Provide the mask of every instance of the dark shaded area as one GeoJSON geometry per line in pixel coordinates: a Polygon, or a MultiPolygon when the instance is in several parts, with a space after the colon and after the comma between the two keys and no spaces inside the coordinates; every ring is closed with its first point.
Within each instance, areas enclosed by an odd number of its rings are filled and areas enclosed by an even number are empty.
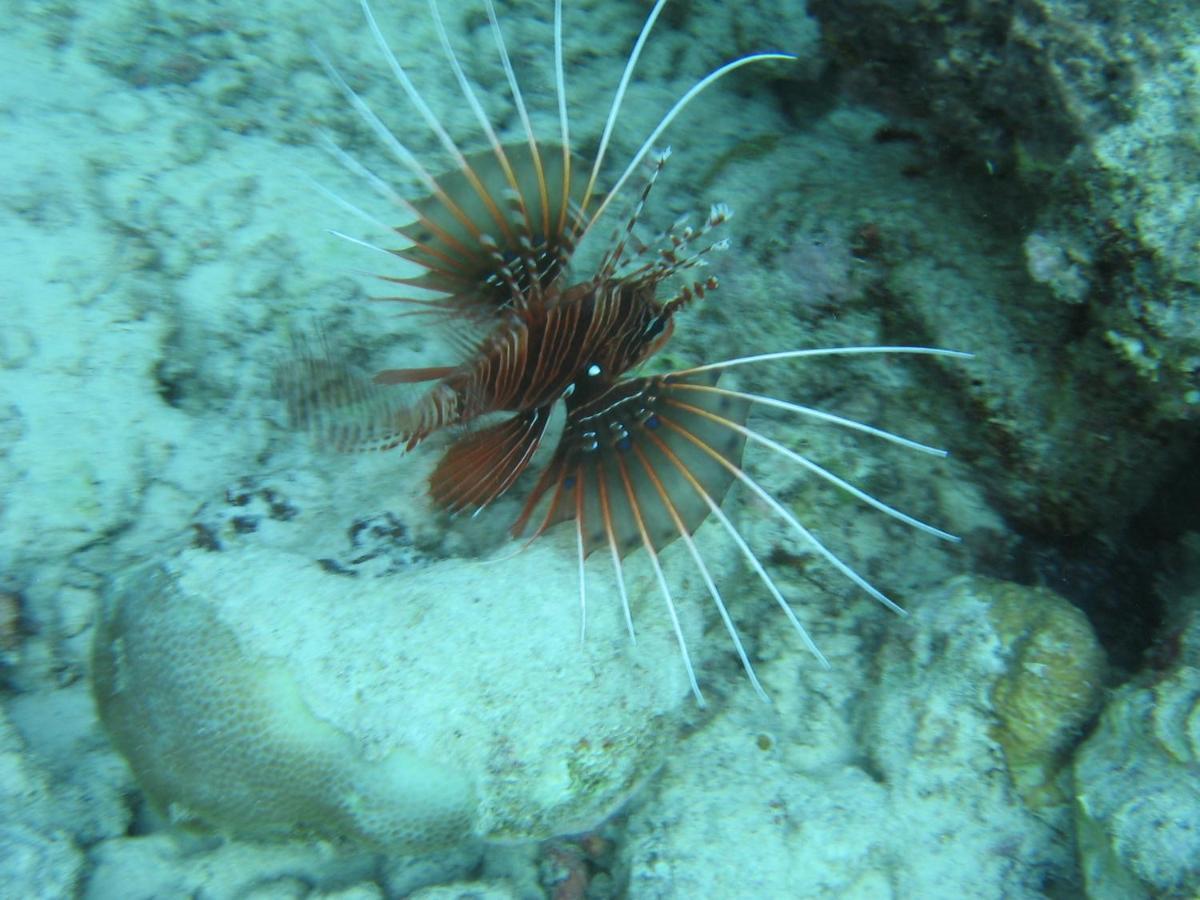
{"type": "Polygon", "coordinates": [[[357,574],[359,566],[378,559],[383,567],[382,575],[389,575],[425,561],[427,557],[416,547],[409,529],[393,512],[384,512],[354,520],[347,533],[351,553],[342,560],[343,566],[357,574]]]}
{"type": "MultiPolygon", "coordinates": [[[[884,110],[926,118],[938,143],[970,161],[987,160],[1000,172],[1016,168],[1019,154],[1031,155],[1049,167],[1063,160],[1080,137],[1052,84],[1047,83],[1045,57],[1053,51],[1029,35],[1042,25],[1042,15],[1036,4],[947,2],[916,5],[886,0],[849,5],[831,0],[810,0],[809,10],[820,22],[828,53],[835,66],[853,74],[854,90],[884,110]]],[[[1115,70],[1102,80],[1114,97],[1125,78],[1115,70]]],[[[1095,90],[1096,98],[1105,98],[1103,90],[1095,90]]]]}
{"type": "MultiPolygon", "coordinates": [[[[1010,541],[991,533],[965,536],[976,569],[998,577],[1044,586],[1067,598],[1087,614],[1114,667],[1125,673],[1145,669],[1168,632],[1162,583],[1181,535],[1200,528],[1200,475],[1194,470],[1200,438],[1195,423],[1174,419],[1163,396],[1181,392],[1168,382],[1150,381],[1111,346],[1113,333],[1141,335],[1137,318],[1126,313],[1146,300],[1172,296],[1171,272],[1124,222],[1122,200],[1082,161],[1074,174],[1064,165],[1072,153],[1086,161],[1086,140],[1130,118],[1133,59],[1118,39],[1123,29],[1095,16],[1094,4],[1059,9],[1042,0],[977,4],[946,0],[915,6],[902,0],[865,0],[850,4],[810,0],[841,95],[886,113],[890,120],[872,136],[875,143],[910,145],[914,160],[900,175],[912,178],[958,176],[965,196],[982,199],[997,266],[1027,267],[1023,241],[1036,230],[1091,252],[1080,265],[1088,280],[1086,293],[1067,304],[1042,282],[1010,280],[1000,312],[963,303],[953,314],[963,320],[978,318],[980,334],[1005,336],[1004,343],[985,349],[1006,357],[981,379],[958,384],[959,418],[949,416],[943,434],[965,429],[950,442],[970,464],[1015,537],[1010,541]]],[[[944,345],[948,319],[918,291],[892,297],[889,284],[878,299],[896,335],[919,335],[925,344],[944,345]]],[[[879,229],[857,239],[855,255],[889,264],[891,236],[879,229]]]]}
{"type": "Polygon", "coordinates": [[[1128,672],[1140,669],[1157,642],[1168,611],[1157,587],[1161,576],[1170,567],[1173,550],[1184,533],[1200,530],[1200,472],[1194,464],[1195,452],[1200,452],[1200,440],[1196,441],[1194,453],[1167,476],[1149,502],[1112,535],[1092,534],[1055,539],[1051,536],[1024,536],[1013,551],[1010,577],[1024,583],[1042,585],[1066,597],[1087,614],[1113,666],[1128,672]]]}
{"type": "Polygon", "coordinates": [[[162,359],[155,365],[154,372],[160,398],[169,406],[177,409],[182,408],[182,402],[186,389],[184,383],[185,374],[180,372],[170,364],[169,359],[162,359]]]}

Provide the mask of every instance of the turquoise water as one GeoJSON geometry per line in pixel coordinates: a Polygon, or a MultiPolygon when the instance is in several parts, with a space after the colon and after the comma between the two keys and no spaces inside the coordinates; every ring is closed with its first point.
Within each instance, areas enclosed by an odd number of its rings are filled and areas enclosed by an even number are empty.
{"type": "Polygon", "coordinates": [[[1200,889],[1200,764],[1194,441],[1200,390],[1197,13],[1184,4],[1087,9],[1050,2],[1017,11],[876,2],[665,3],[616,107],[625,64],[652,7],[639,1],[564,4],[561,78],[573,177],[564,203],[554,4],[514,1],[496,10],[517,98],[484,3],[441,3],[451,62],[428,5],[392,4],[13,4],[2,29],[6,326],[0,339],[2,815],[0,897],[716,897],[1184,897],[1200,889]],[[658,161],[663,160],[618,269],[593,287],[658,161]],[[728,60],[769,52],[717,79],[648,142],[675,102],[728,60]],[[942,348],[972,355],[876,351],[886,347],[942,348]],[[872,352],[788,355],[789,351],[866,347],[872,352]],[[426,290],[467,283],[454,303],[426,290]],[[693,252],[707,265],[664,271],[693,252]]]}

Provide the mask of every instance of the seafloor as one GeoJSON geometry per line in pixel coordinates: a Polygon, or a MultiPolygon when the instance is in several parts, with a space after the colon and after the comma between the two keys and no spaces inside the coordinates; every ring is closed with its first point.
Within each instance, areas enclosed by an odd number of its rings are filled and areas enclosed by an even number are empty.
{"type": "MultiPolygon", "coordinates": [[[[713,516],[694,541],[721,592],[766,698],[755,693],[685,541],[661,554],[704,704],[692,695],[656,573],[642,550],[624,560],[634,643],[605,552],[588,559],[584,640],[574,530],[563,524],[520,553],[507,534],[531,479],[475,518],[442,515],[425,494],[444,437],[408,453],[337,455],[289,429],[271,380],[306,333],[363,371],[458,362],[456,334],[376,301],[400,267],[370,245],[396,246],[405,211],[382,194],[419,195],[417,180],[321,68],[325,56],[398,139],[436,172],[451,165],[444,148],[406,96],[353,0],[4,2],[0,19],[0,473],[0,898],[426,898],[1178,898],[1200,896],[1200,81],[1200,9],[1190,2],[887,0],[670,1],[647,44],[610,141],[608,184],[677,97],[724,60],[762,49],[798,58],[746,66],[703,93],[659,142],[673,147],[639,232],[647,241],[684,214],[700,222],[714,202],[733,206],[729,250],[708,257],[722,287],[681,314],[658,371],[785,349],[912,344],[972,351],[973,359],[886,355],[793,359],[737,368],[721,384],[810,406],[950,450],[943,459],[805,414],[758,406],[748,426],[882,501],[963,538],[945,542],[866,505],[804,463],[752,441],[743,469],[843,562],[907,611],[897,616],[845,577],[760,494],[738,485],[722,507],[807,629],[797,629],[713,516]],[[328,139],[378,176],[378,185],[321,146],[328,139]]],[[[650,6],[643,0],[565,2],[563,40],[572,147],[593,158],[622,68],[650,6]]],[[[378,2],[379,27],[448,134],[470,152],[486,145],[423,2],[378,2]]],[[[497,10],[536,133],[557,139],[552,3],[511,0],[497,10]]],[[[442,1],[444,26],[503,141],[524,136],[483,3],[442,1]]],[[[576,261],[581,281],[641,187],[639,174],[576,261]]]]}

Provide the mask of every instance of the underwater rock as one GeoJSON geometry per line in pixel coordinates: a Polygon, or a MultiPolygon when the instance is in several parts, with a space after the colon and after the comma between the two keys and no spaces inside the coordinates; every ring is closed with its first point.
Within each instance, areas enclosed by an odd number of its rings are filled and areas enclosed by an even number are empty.
{"type": "MultiPolygon", "coordinates": [[[[757,734],[734,709],[718,718],[681,747],[645,801],[631,814],[624,854],[630,873],[629,896],[640,898],[705,897],[743,897],[888,896],[887,830],[877,825],[887,806],[887,790],[859,768],[842,762],[815,773],[804,772],[792,763],[785,741],[756,743],[757,734]]],[[[747,689],[734,703],[753,704],[757,701],[747,689]]],[[[832,735],[812,734],[808,740],[824,745],[832,735]]]]}
{"type": "Polygon", "coordinates": [[[1076,815],[1080,858],[1090,896],[1099,900],[1137,900],[1154,897],[1190,897],[1200,895],[1200,600],[1197,596],[1196,608],[1178,639],[1180,652],[1173,666],[1152,683],[1130,684],[1120,689],[1106,707],[1095,732],[1080,749],[1075,759],[1076,815]]]}
{"type": "Polygon", "coordinates": [[[880,654],[881,689],[869,707],[868,727],[875,738],[869,751],[884,771],[890,773],[903,764],[907,740],[897,738],[897,722],[910,722],[912,747],[936,768],[937,744],[961,745],[952,735],[974,719],[969,731],[976,753],[993,758],[1024,805],[1048,821],[1070,823],[1069,751],[1101,700],[1105,657],[1084,614],[1053,592],[982,577],[964,576],[952,580],[941,592],[911,608],[922,629],[914,636],[894,628],[880,654]]]}
{"type": "Polygon", "coordinates": [[[350,854],[324,843],[257,844],[200,837],[160,833],[108,839],[89,850],[90,869],[83,900],[127,900],[132,897],[148,898],[203,897],[207,900],[245,900],[251,898],[311,897],[342,896],[366,900],[382,896],[373,882],[377,857],[368,853],[350,854]]]}
{"type": "Polygon", "coordinates": [[[474,881],[458,882],[424,888],[409,895],[410,900],[462,900],[465,896],[475,900],[519,900],[520,895],[510,889],[505,885],[474,881]]]}
{"type": "Polygon", "coordinates": [[[1066,250],[1080,277],[1048,282],[1057,299],[1072,303],[1074,286],[1087,282],[1093,326],[1109,364],[1133,373],[1151,397],[1147,421],[1200,421],[1200,260],[1197,250],[1200,233],[1200,191],[1194,174],[1200,167],[1200,145],[1195,114],[1200,105],[1200,81],[1196,76],[1200,38],[1200,11],[1194,3],[1128,4],[1115,8],[1099,2],[1070,6],[1039,0],[1017,24],[1019,38],[1031,48],[1065,107],[1064,124],[1081,139],[1065,159],[1049,164],[1028,151],[1020,173],[1026,181],[1050,183],[1036,232],[1066,250]]]}
{"type": "Polygon", "coordinates": [[[4,709],[0,707],[0,868],[0,897],[63,897],[73,895],[83,869],[83,855],[61,823],[55,791],[47,775],[31,756],[4,709]]]}
{"type": "MultiPolygon", "coordinates": [[[[863,751],[902,809],[928,808],[939,833],[958,835],[953,842],[964,848],[970,838],[977,842],[971,865],[1002,865],[1006,851],[1021,864],[1015,873],[995,877],[1015,879],[999,896],[1022,896],[1034,891],[1047,876],[1063,881],[1073,877],[1068,776],[1062,772],[1073,740],[1096,706],[1102,687],[1104,657],[1084,615],[1051,592],[982,577],[960,576],[909,605],[911,625],[892,626],[874,662],[878,683],[862,707],[863,751]],[[946,814],[964,822],[948,827],[946,814]]],[[[950,847],[938,862],[914,876],[949,864],[950,847]]],[[[942,893],[933,881],[912,896],[942,893]]]]}
{"type": "MultiPolygon", "coordinates": [[[[108,746],[98,721],[88,685],[81,681],[53,690],[25,691],[5,698],[4,722],[0,726],[0,748],[19,761],[11,764],[10,773],[24,772],[19,800],[13,800],[22,808],[24,824],[63,830],[80,846],[89,847],[103,839],[127,833],[133,816],[127,801],[131,783],[126,768],[108,746]]],[[[0,787],[0,809],[7,799],[0,787]]]]}
{"type": "Polygon", "coordinates": [[[784,673],[796,663],[784,657],[762,669],[764,683],[775,693],[790,680],[792,694],[777,697],[770,712],[754,705],[747,690],[684,744],[630,818],[627,854],[633,897],[948,897],[1005,898],[1043,896],[1048,882],[1070,883],[1075,876],[1067,796],[1046,800],[1065,751],[1098,697],[1103,660],[1082,614],[1048,592],[985,579],[959,578],[911,603],[909,619],[887,622],[887,634],[858,690],[846,690],[854,657],[833,658],[833,672],[784,673]]]}
{"type": "Polygon", "coordinates": [[[0,895],[7,897],[66,897],[73,896],[83,868],[83,855],[62,833],[42,833],[20,824],[6,822],[0,826],[0,895]]]}
{"type": "Polygon", "coordinates": [[[988,437],[980,451],[1010,518],[1048,534],[1109,528],[1146,503],[1170,466],[1186,458],[1186,438],[1163,425],[1200,419],[1200,272],[1196,250],[1200,211],[1194,173],[1200,166],[1195,110],[1200,107],[1195,51],[1200,35],[1200,12],[1194,3],[1131,4],[1032,2],[988,5],[965,14],[960,0],[914,4],[900,0],[812,1],[810,7],[855,88],[922,132],[927,155],[938,154],[962,176],[963,203],[999,210],[997,229],[981,229],[972,243],[995,242],[981,258],[964,240],[941,236],[943,265],[930,264],[931,248],[900,263],[888,286],[922,319],[933,343],[997,349],[968,392],[988,437]],[[1007,277],[995,263],[1006,256],[1028,272],[1007,277]],[[1023,246],[1013,254],[1013,231],[1023,246]]]}
{"type": "MultiPolygon", "coordinates": [[[[489,838],[541,838],[597,825],[658,767],[680,704],[690,703],[686,675],[650,575],[633,566],[629,581],[638,641],[632,646],[610,577],[598,570],[589,580],[587,636],[581,647],[576,562],[553,534],[502,564],[442,561],[387,578],[362,579],[329,572],[307,558],[253,545],[223,553],[192,550],[133,572],[110,590],[95,646],[95,689],[103,721],[149,796],[177,822],[197,821],[228,833],[253,837],[315,836],[395,853],[450,847],[478,835],[489,838]]],[[[690,606],[682,615],[695,654],[701,647],[690,606]]]]}
{"type": "Polygon", "coordinates": [[[987,619],[1000,641],[1006,669],[992,687],[991,698],[997,722],[990,733],[1003,749],[1008,772],[1027,805],[1034,810],[1065,805],[1069,801],[1070,789],[1066,754],[1100,704],[1106,658],[1084,613],[1048,589],[977,579],[958,585],[959,596],[979,592],[990,598],[987,619]]]}

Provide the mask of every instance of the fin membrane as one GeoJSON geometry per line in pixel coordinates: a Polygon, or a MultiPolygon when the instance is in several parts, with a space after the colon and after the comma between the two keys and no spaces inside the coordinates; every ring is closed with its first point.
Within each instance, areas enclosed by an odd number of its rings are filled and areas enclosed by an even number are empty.
{"type": "Polygon", "coordinates": [[[451,512],[459,512],[469,508],[482,509],[506,492],[528,465],[541,440],[550,417],[550,406],[527,411],[488,427],[469,433],[450,446],[431,476],[430,493],[435,503],[451,512]]]}
{"type": "Polygon", "coordinates": [[[413,411],[391,391],[377,385],[350,365],[328,356],[311,353],[303,342],[298,342],[296,355],[276,369],[273,380],[274,393],[285,405],[290,427],[310,434],[321,445],[345,452],[391,449],[408,441],[413,411]]]}
{"type": "Polygon", "coordinates": [[[538,482],[513,530],[522,533],[545,495],[551,494],[535,537],[556,523],[580,517],[585,555],[612,542],[621,558],[644,545],[639,520],[655,552],[681,537],[675,516],[691,535],[711,513],[707,497],[719,505],[735,478],[730,468],[739,469],[746,438],[728,425],[743,425],[751,403],[722,395],[672,389],[675,383],[715,384],[716,372],[636,379],[619,383],[593,401],[569,411],[560,447],[538,482]]]}
{"type": "Polygon", "coordinates": [[[450,294],[448,299],[420,303],[432,312],[465,310],[493,312],[514,303],[513,285],[521,292],[548,287],[566,265],[574,250],[571,208],[583,202],[584,180],[564,186],[564,157],[559,145],[539,145],[536,160],[527,142],[502,147],[507,168],[491,149],[466,156],[466,163],[478,185],[459,168],[435,178],[441,192],[413,202],[420,219],[396,230],[414,243],[396,254],[425,268],[425,274],[412,279],[386,279],[400,284],[450,294]]]}

